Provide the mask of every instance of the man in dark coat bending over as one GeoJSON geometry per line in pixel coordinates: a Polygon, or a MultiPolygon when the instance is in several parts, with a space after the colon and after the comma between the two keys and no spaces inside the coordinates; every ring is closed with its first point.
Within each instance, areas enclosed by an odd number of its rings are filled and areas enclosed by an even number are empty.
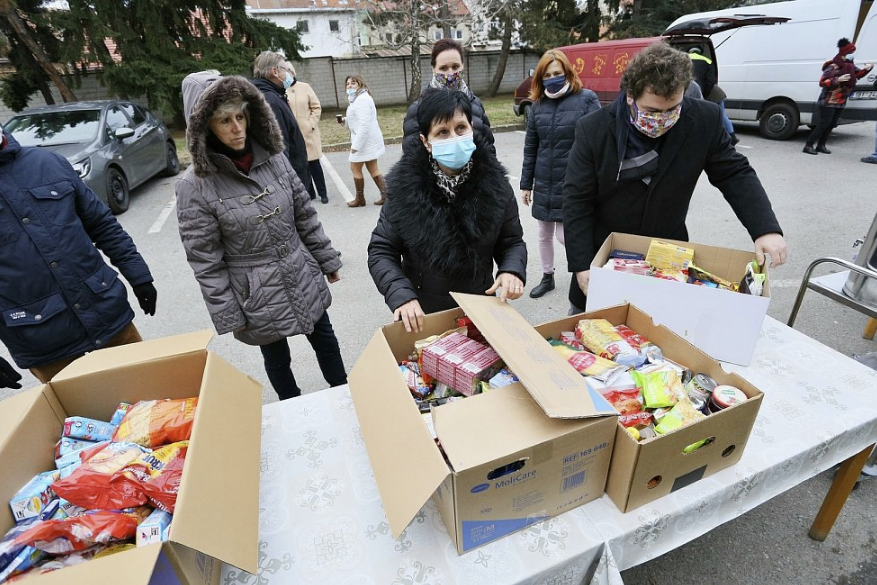
{"type": "Polygon", "coordinates": [[[701,172],[705,171],[711,183],[719,189],[753,240],[758,263],[763,263],[769,253],[772,267],[783,264],[787,258],[787,247],[766,193],[749,161],[733,148],[730,136],[724,131],[720,109],[710,102],[682,97],[692,78],[692,66],[688,55],[658,41],[637,54],[622,77],[620,95],[616,101],[577,121],[575,140],[568,162],[563,203],[566,246],[569,270],[574,273],[568,297],[574,310],[584,311],[592,259],[610,232],[617,232],[687,241],[688,234],[685,222],[691,198],[701,172]]]}

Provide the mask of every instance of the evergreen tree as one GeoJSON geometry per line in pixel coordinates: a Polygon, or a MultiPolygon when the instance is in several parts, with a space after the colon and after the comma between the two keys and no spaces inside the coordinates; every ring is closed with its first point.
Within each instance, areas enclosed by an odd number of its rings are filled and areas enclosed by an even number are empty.
{"type": "MultiPolygon", "coordinates": [[[[89,65],[101,65],[102,81],[111,93],[124,97],[146,97],[150,107],[175,115],[177,121],[182,121],[181,81],[190,72],[216,68],[223,73],[250,76],[255,55],[264,50],[282,51],[291,59],[298,59],[303,48],[297,31],[284,29],[266,20],[251,18],[246,14],[246,0],[68,0],[68,9],[41,13],[40,18],[47,19],[59,41],[53,59],[71,65],[81,74],[89,65]]],[[[30,18],[35,18],[37,11],[21,5],[25,0],[19,0],[20,10],[30,18]]],[[[40,6],[39,0],[26,0],[40,6]]]]}
{"type": "Polygon", "coordinates": [[[611,9],[616,15],[609,27],[609,36],[619,39],[624,38],[634,38],[658,36],[676,19],[687,14],[710,11],[752,4],[752,1],[740,0],[637,0],[625,3],[621,6],[619,0],[610,0],[609,4],[611,9]]]}

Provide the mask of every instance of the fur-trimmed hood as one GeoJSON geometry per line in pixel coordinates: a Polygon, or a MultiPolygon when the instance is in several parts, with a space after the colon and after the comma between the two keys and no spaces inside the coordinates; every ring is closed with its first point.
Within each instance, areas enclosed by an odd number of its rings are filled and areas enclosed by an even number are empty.
{"type": "Polygon", "coordinates": [[[188,121],[186,136],[187,147],[192,157],[192,165],[196,176],[203,177],[219,170],[210,159],[207,143],[207,139],[210,132],[209,122],[217,108],[231,99],[239,97],[248,103],[247,111],[249,119],[247,129],[249,139],[257,143],[272,155],[284,152],[284,142],[282,133],[273,113],[260,90],[244,77],[238,76],[228,76],[216,80],[201,94],[194,106],[188,121]]]}

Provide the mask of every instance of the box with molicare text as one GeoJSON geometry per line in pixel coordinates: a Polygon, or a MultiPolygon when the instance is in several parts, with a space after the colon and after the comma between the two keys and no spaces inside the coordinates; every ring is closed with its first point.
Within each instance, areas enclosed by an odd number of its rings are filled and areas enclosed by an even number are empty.
{"type": "Polygon", "coordinates": [[[392,533],[397,539],[422,507],[432,496],[459,554],[596,499],[603,495],[615,434],[616,410],[597,392],[589,390],[582,377],[508,304],[495,297],[453,294],[461,308],[425,316],[425,330],[409,334],[399,322],[382,327],[365,348],[348,379],[361,429],[392,533]],[[456,319],[468,315],[493,349],[521,381],[432,409],[434,430],[444,452],[439,449],[399,370],[398,363],[410,354],[417,340],[457,328],[456,319]]]}
{"type": "MultiPolygon", "coordinates": [[[[128,585],[218,585],[223,561],[255,574],[258,569],[259,466],[262,392],[260,384],[206,349],[213,332],[203,331],[95,351],[73,362],[49,383],[18,394],[2,402],[0,412],[0,499],[7,501],[37,473],[55,468],[54,453],[66,417],[75,415],[107,421],[121,401],[132,404],[140,400],[199,398],[169,539],[25,579],[35,585],[89,585],[97,583],[124,583],[128,585]]],[[[0,506],[0,534],[4,534],[15,524],[9,506],[0,506]]]]}
{"type": "Polygon", "coordinates": [[[688,284],[641,275],[631,274],[603,268],[614,249],[646,255],[653,239],[664,241],[694,250],[694,263],[700,268],[732,282],[740,282],[745,273],[747,264],[755,258],[754,252],[612,232],[598,251],[591,265],[586,308],[590,311],[625,303],[633,304],[673,331],[716,359],[746,366],[750,364],[770,301],[769,277],[765,266],[766,279],[761,296],[688,284]]]}

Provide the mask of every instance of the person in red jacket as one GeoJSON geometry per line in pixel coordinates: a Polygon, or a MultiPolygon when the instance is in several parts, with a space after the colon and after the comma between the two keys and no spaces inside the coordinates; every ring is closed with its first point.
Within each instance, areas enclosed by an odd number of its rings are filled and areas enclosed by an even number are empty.
{"type": "Polygon", "coordinates": [[[832,130],[837,124],[846,104],[847,99],[854,89],[858,79],[864,76],[872,69],[873,65],[867,62],[861,69],[854,65],[854,53],[857,47],[846,38],[841,38],[838,42],[838,53],[834,58],[823,65],[823,72],[819,84],[822,90],[817,102],[818,121],[808,137],[803,149],[804,153],[815,155],[819,153],[831,154],[830,150],[826,148],[826,142],[832,130]]]}

